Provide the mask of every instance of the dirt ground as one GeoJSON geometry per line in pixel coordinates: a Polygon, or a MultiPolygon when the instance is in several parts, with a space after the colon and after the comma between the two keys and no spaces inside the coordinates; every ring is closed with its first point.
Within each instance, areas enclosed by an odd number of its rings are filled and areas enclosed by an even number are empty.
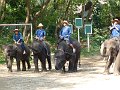
{"type": "MultiPolygon", "coordinates": [[[[112,74],[113,70],[113,67],[111,67],[111,74],[109,75],[104,75],[102,74],[104,70],[105,61],[102,60],[100,56],[94,56],[96,57],[86,58],[82,58],[81,61],[81,65],[80,69],[78,66],[78,72],[74,73],[65,73],[65,74],[55,71],[54,67],[53,67],[52,71],[44,72],[34,73],[34,68],[33,64],[31,70],[17,72],[16,69],[16,65],[14,65],[12,73],[8,72],[5,63],[4,65],[0,65],[0,90],[106,90],[104,89],[111,90],[117,90],[119,89],[120,77],[120,76],[115,76],[112,74]]],[[[54,64],[52,65],[54,66],[54,64]]]]}

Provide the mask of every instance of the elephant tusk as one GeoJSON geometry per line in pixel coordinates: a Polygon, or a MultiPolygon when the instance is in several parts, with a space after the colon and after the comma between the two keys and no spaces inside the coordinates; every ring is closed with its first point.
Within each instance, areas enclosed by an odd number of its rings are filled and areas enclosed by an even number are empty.
{"type": "Polygon", "coordinates": [[[111,56],[109,56],[108,58],[108,62],[110,60],[111,56]]]}
{"type": "Polygon", "coordinates": [[[104,61],[107,59],[104,57],[103,60],[104,61]]]}

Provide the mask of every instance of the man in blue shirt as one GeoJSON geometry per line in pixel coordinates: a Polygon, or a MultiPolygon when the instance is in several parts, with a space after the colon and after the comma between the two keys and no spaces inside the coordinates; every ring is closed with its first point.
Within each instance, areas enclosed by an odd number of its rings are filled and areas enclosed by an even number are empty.
{"type": "Polygon", "coordinates": [[[39,30],[38,28],[37,31],[35,33],[36,37],[35,38],[39,41],[43,43],[45,50],[46,48],[47,54],[48,56],[48,50],[46,45],[44,41],[46,37],[46,33],[44,29],[43,28],[43,24],[41,22],[38,26],[39,30]]]}
{"type": "Polygon", "coordinates": [[[35,31],[36,39],[37,39],[41,41],[44,41],[46,34],[45,30],[43,28],[42,30],[43,24],[41,22],[38,26],[39,30],[38,28],[36,32],[35,31]]]}
{"type": "Polygon", "coordinates": [[[23,50],[23,54],[25,54],[26,53],[24,43],[22,35],[17,28],[16,30],[15,28],[13,36],[13,40],[15,43],[16,44],[21,45],[21,46],[23,50]]]}
{"type": "Polygon", "coordinates": [[[59,36],[61,40],[65,40],[67,44],[71,46],[73,48],[73,52],[74,54],[76,50],[75,49],[70,38],[71,34],[71,28],[67,25],[69,25],[68,21],[64,20],[63,22],[63,26],[64,26],[61,30],[59,36]]]}
{"type": "Polygon", "coordinates": [[[112,27],[110,27],[111,33],[111,37],[110,35],[111,38],[116,37],[120,37],[120,21],[117,19],[115,19],[111,22],[113,23],[112,27]]]}

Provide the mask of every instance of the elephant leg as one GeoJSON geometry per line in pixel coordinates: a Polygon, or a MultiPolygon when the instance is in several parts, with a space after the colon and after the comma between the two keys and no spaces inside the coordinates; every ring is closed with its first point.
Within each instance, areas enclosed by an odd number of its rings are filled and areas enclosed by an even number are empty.
{"type": "Polygon", "coordinates": [[[114,60],[114,57],[110,57],[109,61],[107,61],[104,72],[104,74],[109,74],[109,71],[110,67],[114,60]]]}
{"type": "Polygon", "coordinates": [[[75,63],[77,63],[76,60],[76,54],[73,54],[70,60],[69,61],[69,68],[68,66],[69,70],[67,71],[72,72],[73,72],[75,67],[75,63]]]}
{"type": "Polygon", "coordinates": [[[30,68],[31,70],[30,60],[29,62],[29,58],[30,57],[26,58],[26,62],[29,70],[30,68]]]}
{"type": "Polygon", "coordinates": [[[63,68],[59,70],[61,74],[65,74],[66,70],[65,71],[65,66],[63,66],[63,68]]]}
{"type": "Polygon", "coordinates": [[[119,52],[116,58],[115,62],[114,71],[114,75],[120,75],[120,52],[119,52]]]}
{"type": "Polygon", "coordinates": [[[47,71],[46,66],[46,57],[42,55],[41,60],[40,58],[41,62],[42,65],[41,66],[42,70],[40,71],[47,71]]]}
{"type": "Polygon", "coordinates": [[[17,65],[17,71],[21,71],[20,66],[20,60],[18,59],[16,59],[17,65]]]}
{"type": "Polygon", "coordinates": [[[8,64],[8,60],[6,55],[5,59],[7,67],[8,68],[9,68],[8,64]]]}
{"type": "Polygon", "coordinates": [[[63,72],[65,72],[65,65],[63,68],[63,72]]]}
{"type": "Polygon", "coordinates": [[[12,72],[12,68],[13,58],[9,58],[11,59],[8,61],[8,66],[7,64],[8,68],[8,72],[12,72]]]}
{"type": "Polygon", "coordinates": [[[77,68],[78,62],[78,58],[76,58],[74,65],[73,71],[76,72],[77,72],[77,68]]]}
{"type": "Polygon", "coordinates": [[[22,60],[22,71],[26,71],[26,69],[25,60],[22,60]]]}
{"type": "Polygon", "coordinates": [[[38,56],[36,55],[34,56],[34,60],[35,70],[33,71],[38,72],[39,72],[38,63],[38,56]]]}
{"type": "Polygon", "coordinates": [[[73,60],[72,59],[69,61],[68,72],[73,72],[74,64],[73,60]]]}
{"type": "Polygon", "coordinates": [[[50,71],[52,69],[51,60],[51,56],[47,56],[48,66],[50,71]]]}

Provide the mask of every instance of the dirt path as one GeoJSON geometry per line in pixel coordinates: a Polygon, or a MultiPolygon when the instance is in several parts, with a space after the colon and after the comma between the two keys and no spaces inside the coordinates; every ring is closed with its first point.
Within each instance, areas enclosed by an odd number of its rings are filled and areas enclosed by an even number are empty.
{"type": "MultiPolygon", "coordinates": [[[[99,56],[95,56],[97,57],[89,58],[82,58],[81,61],[81,66],[78,71],[79,72],[73,73],[68,73],[62,74],[58,72],[57,73],[54,69],[54,67],[52,71],[44,72],[35,73],[33,72],[34,66],[31,67],[33,68],[29,71],[24,72],[20,71],[21,72],[16,72],[16,66],[13,67],[13,73],[7,72],[6,65],[0,65],[0,90],[106,90],[104,89],[111,90],[117,90],[119,89],[120,77],[120,76],[114,76],[113,74],[107,75],[103,75],[102,73],[104,70],[105,61],[102,61],[99,56]]],[[[111,67],[111,71],[112,73],[112,69],[111,67]]]]}

